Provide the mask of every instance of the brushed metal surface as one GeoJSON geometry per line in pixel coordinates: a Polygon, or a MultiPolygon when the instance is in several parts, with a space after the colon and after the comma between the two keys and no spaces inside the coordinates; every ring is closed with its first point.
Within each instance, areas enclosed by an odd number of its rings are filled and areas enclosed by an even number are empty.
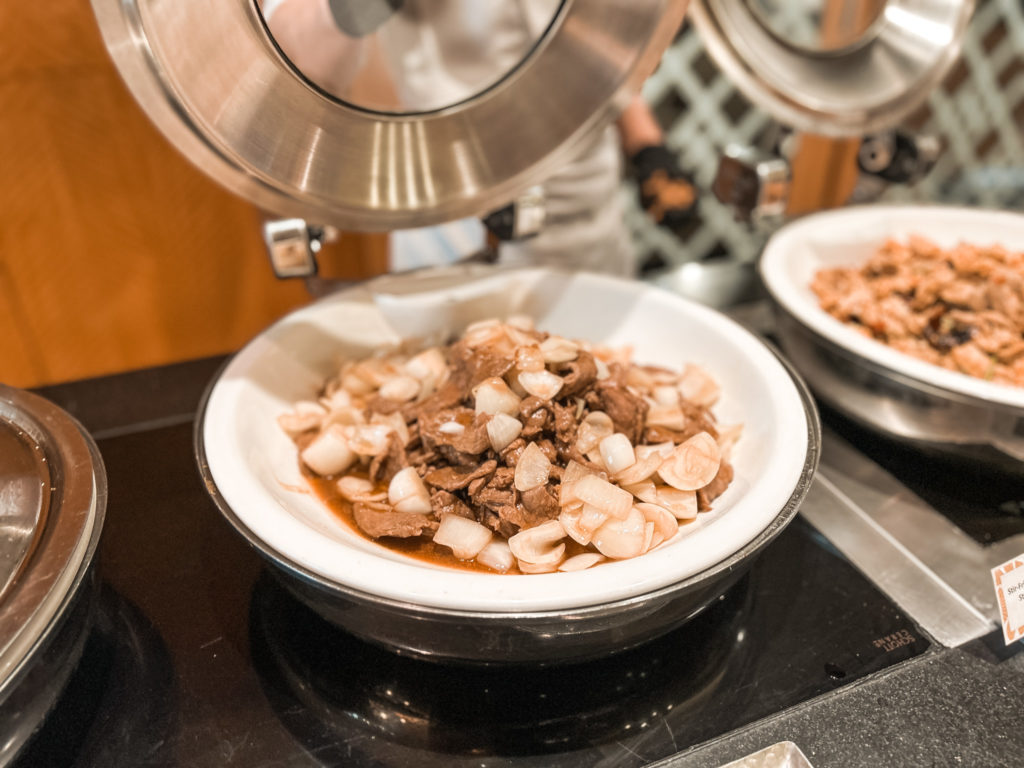
{"type": "Polygon", "coordinates": [[[686,0],[566,0],[551,28],[522,64],[494,87],[449,109],[414,115],[388,115],[345,106],[300,77],[272,42],[254,0],[162,2],[158,0],[92,0],[105,42],[134,96],[171,142],[202,170],[228,188],[268,210],[350,229],[379,230],[419,226],[494,210],[531,185],[540,182],[596,138],[652,70],[681,23],[686,0]]]}
{"type": "MultiPolygon", "coordinates": [[[[861,507],[841,490],[826,470],[819,473],[801,513],[852,562],[938,642],[947,647],[955,647],[988,633],[995,625],[920,559],[907,545],[907,539],[887,529],[871,516],[874,509],[861,507]]],[[[914,541],[925,540],[930,532],[917,531],[914,541]]],[[[934,518],[942,518],[933,511],[934,518]]]]}
{"type": "Polygon", "coordinates": [[[920,448],[950,454],[967,461],[1024,476],[1024,410],[975,398],[901,375],[895,371],[832,343],[813,331],[776,304],[775,309],[775,329],[782,349],[818,397],[825,403],[871,429],[916,445],[920,448]]]}
{"type": "Polygon", "coordinates": [[[920,104],[952,65],[975,4],[973,0],[887,0],[879,20],[868,28],[860,43],[836,51],[816,52],[782,39],[751,10],[748,0],[694,0],[689,14],[710,55],[736,85],[748,98],[781,122],[806,131],[833,136],[858,135],[891,127],[920,104]]]}

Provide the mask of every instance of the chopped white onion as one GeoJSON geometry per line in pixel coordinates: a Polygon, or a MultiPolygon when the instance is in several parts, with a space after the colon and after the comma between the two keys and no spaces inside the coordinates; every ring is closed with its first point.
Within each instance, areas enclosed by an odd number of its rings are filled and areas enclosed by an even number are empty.
{"type": "Polygon", "coordinates": [[[687,491],[694,491],[704,487],[713,480],[721,465],[721,452],[715,439],[708,432],[701,432],[676,447],[673,452],[658,469],[658,473],[665,482],[677,489],[687,491]]]}
{"type": "Polygon", "coordinates": [[[526,392],[544,400],[550,400],[554,398],[563,386],[562,378],[542,368],[536,371],[526,371],[519,373],[517,380],[526,392]]]}
{"type": "Polygon", "coordinates": [[[615,482],[621,486],[633,485],[648,480],[652,477],[664,460],[659,453],[650,453],[644,458],[638,458],[634,463],[614,476],[615,482]]]}
{"type": "Polygon", "coordinates": [[[468,326],[462,338],[463,343],[470,348],[476,348],[498,340],[504,335],[504,331],[498,320],[494,319],[479,321],[468,326]]]}
{"type": "Polygon", "coordinates": [[[353,406],[353,399],[351,394],[347,391],[343,389],[337,389],[330,394],[320,399],[321,404],[329,410],[353,406]]]}
{"type": "Polygon", "coordinates": [[[421,382],[412,376],[403,376],[405,375],[392,378],[384,382],[379,389],[379,394],[384,398],[398,402],[407,402],[413,400],[420,392],[421,386],[421,382]]]}
{"type": "Polygon", "coordinates": [[[396,473],[389,484],[388,491],[388,499],[397,511],[404,512],[427,514],[431,512],[429,492],[419,475],[413,467],[407,467],[396,473]]]}
{"type": "MultiPolygon", "coordinates": [[[[603,465],[610,474],[615,475],[636,464],[636,459],[632,443],[624,433],[615,433],[602,439],[599,444],[599,450],[603,465]]],[[[636,478],[640,480],[645,478],[636,478]]]]}
{"type": "Polygon", "coordinates": [[[504,333],[506,338],[511,344],[513,348],[527,346],[537,346],[537,340],[533,336],[518,328],[506,324],[504,327],[504,333]]]}
{"type": "Polygon", "coordinates": [[[626,372],[625,379],[626,385],[644,391],[649,390],[653,387],[655,383],[650,373],[643,369],[636,367],[629,367],[626,372]]]}
{"type": "Polygon", "coordinates": [[[370,480],[350,475],[346,475],[339,479],[336,486],[341,496],[345,499],[350,502],[363,499],[373,494],[375,486],[370,480]]]}
{"type": "Polygon", "coordinates": [[[369,395],[375,390],[376,386],[370,382],[353,372],[345,374],[341,376],[341,387],[346,391],[354,395],[369,395]]]}
{"type": "Polygon", "coordinates": [[[394,431],[390,425],[384,424],[371,424],[369,425],[357,425],[344,427],[344,434],[350,448],[357,454],[368,456],[377,456],[387,451],[389,437],[394,431]]]}
{"type": "Polygon", "coordinates": [[[679,390],[685,399],[699,406],[710,407],[718,400],[720,392],[719,387],[712,377],[701,368],[689,363],[685,368],[679,384],[679,390]]]}
{"type": "Polygon", "coordinates": [[[438,347],[432,347],[418,354],[405,363],[404,368],[405,372],[421,382],[428,381],[438,384],[448,376],[448,367],[443,353],[438,347]]]}
{"type": "Polygon", "coordinates": [[[453,514],[447,514],[442,516],[439,526],[433,537],[433,542],[450,548],[455,556],[462,560],[469,560],[475,558],[491,540],[492,536],[491,530],[485,526],[473,520],[453,514]]]}
{"type": "Polygon", "coordinates": [[[521,372],[537,372],[545,370],[545,360],[538,346],[532,344],[528,346],[519,346],[515,351],[514,358],[516,368],[521,372]]]}
{"type": "Polygon", "coordinates": [[[533,318],[527,315],[521,314],[507,316],[505,324],[519,330],[528,331],[534,330],[535,326],[533,318]]]}
{"type": "Polygon", "coordinates": [[[570,362],[576,359],[579,353],[579,345],[572,341],[558,336],[551,336],[540,344],[540,351],[544,360],[548,363],[561,363],[570,362]]]}
{"type": "MultiPolygon", "coordinates": [[[[643,553],[648,551],[655,543],[655,538],[656,532],[654,524],[650,521],[646,521],[644,527],[644,538],[641,552],[643,553]]],[[[663,539],[659,536],[656,543],[660,543],[663,539]]]]}
{"type": "Polygon", "coordinates": [[[595,411],[588,414],[580,424],[577,433],[576,449],[581,453],[586,454],[594,449],[602,439],[614,433],[614,424],[611,418],[607,413],[600,411],[595,411]]]}
{"type": "Polygon", "coordinates": [[[516,562],[506,541],[493,537],[476,556],[476,562],[494,570],[504,573],[508,571],[516,562]]]}
{"type": "Polygon", "coordinates": [[[588,504],[578,503],[563,507],[558,519],[566,533],[570,538],[583,545],[587,545],[591,542],[594,532],[609,518],[608,514],[588,504]]]}
{"type": "Polygon", "coordinates": [[[561,479],[561,483],[571,483],[585,476],[594,473],[583,465],[571,459],[570,459],[563,471],[561,479]]]}
{"type": "Polygon", "coordinates": [[[517,414],[522,399],[510,389],[503,379],[497,377],[493,377],[483,381],[474,388],[472,392],[475,402],[475,412],[491,414],[502,413],[513,416],[517,414]]]}
{"type": "Polygon", "coordinates": [[[635,484],[622,484],[619,486],[628,491],[641,500],[645,502],[656,503],[657,499],[657,492],[655,484],[650,478],[635,484]]]}
{"type": "Polygon", "coordinates": [[[698,513],[698,504],[695,491],[685,491],[666,486],[659,486],[657,490],[657,504],[666,508],[679,520],[688,520],[696,518],[698,513]]]}
{"type": "Polygon", "coordinates": [[[643,514],[646,521],[653,524],[656,531],[661,537],[659,542],[670,539],[678,532],[679,524],[677,519],[671,511],[659,504],[647,503],[639,503],[635,506],[643,514]]]}
{"type": "Polygon", "coordinates": [[[632,508],[633,500],[632,494],[606,481],[595,475],[587,475],[574,482],[572,492],[574,496],[585,503],[593,506],[615,518],[624,519],[632,508]]]}
{"type": "Polygon", "coordinates": [[[365,424],[366,420],[363,409],[356,406],[346,406],[335,408],[328,413],[323,423],[323,429],[333,424],[338,424],[344,426],[352,426],[365,424]]]}
{"type": "Polygon", "coordinates": [[[657,454],[663,458],[667,458],[671,454],[675,447],[673,442],[670,441],[651,445],[640,445],[635,448],[638,459],[642,460],[653,454],[657,454]]]}
{"type": "Polygon", "coordinates": [[[721,452],[723,460],[728,460],[731,454],[733,448],[738,441],[742,433],[743,426],[740,422],[736,424],[719,428],[718,433],[718,442],[721,452]]]}
{"type": "Polygon", "coordinates": [[[444,434],[451,435],[459,435],[465,433],[465,426],[459,422],[453,421],[449,421],[442,424],[438,427],[438,431],[444,434]]]}
{"type": "Polygon", "coordinates": [[[524,492],[546,484],[550,476],[551,462],[536,443],[531,442],[525,448],[516,463],[514,474],[514,484],[517,490],[524,492]]]}
{"type": "Polygon", "coordinates": [[[592,542],[599,552],[609,557],[617,559],[623,559],[635,557],[643,552],[646,521],[643,514],[637,509],[631,508],[626,516],[622,519],[610,518],[595,531],[592,542]]]}
{"type": "Polygon", "coordinates": [[[290,438],[294,438],[303,433],[315,429],[319,429],[327,413],[326,409],[318,403],[310,401],[298,401],[291,412],[281,414],[278,418],[278,423],[281,428],[290,438]]]}
{"type": "Polygon", "coordinates": [[[522,431],[523,425],[518,419],[503,413],[495,413],[486,424],[487,433],[492,449],[496,452],[500,452],[515,440],[522,431]]]}
{"type": "Polygon", "coordinates": [[[509,548],[518,561],[536,565],[556,565],[562,560],[565,550],[565,544],[560,542],[565,538],[566,533],[559,520],[551,520],[534,527],[523,530],[508,539],[509,548]]]}
{"type": "Polygon", "coordinates": [[[581,527],[580,523],[583,506],[582,504],[563,507],[559,515],[558,520],[561,525],[568,536],[580,544],[585,546],[590,543],[592,535],[592,531],[588,531],[581,527]]]}
{"type": "Polygon", "coordinates": [[[677,404],[673,405],[654,405],[649,408],[646,419],[647,426],[660,426],[679,431],[685,429],[687,421],[685,416],[680,406],[677,404]]]}
{"type": "Polygon", "coordinates": [[[561,560],[557,562],[537,564],[524,561],[517,561],[517,565],[520,571],[525,574],[532,574],[551,573],[556,571],[557,567],[561,560]]]}
{"type": "Polygon", "coordinates": [[[301,460],[314,472],[322,476],[329,476],[346,470],[357,460],[357,455],[349,446],[342,427],[335,425],[320,433],[301,453],[301,460]]]}
{"type": "Polygon", "coordinates": [[[403,446],[408,445],[410,438],[410,432],[404,418],[398,411],[388,414],[375,413],[371,419],[371,424],[380,424],[390,426],[395,432],[403,446]]]}
{"type": "Polygon", "coordinates": [[[491,317],[476,321],[467,326],[464,331],[465,336],[483,329],[487,329],[497,327],[501,325],[501,320],[495,317],[491,317]]]}
{"type": "Polygon", "coordinates": [[[584,570],[606,560],[606,558],[598,553],[586,552],[568,558],[559,565],[557,570],[565,572],[570,572],[584,570]]]}
{"type": "Polygon", "coordinates": [[[653,400],[659,405],[666,406],[679,406],[680,393],[678,389],[669,385],[658,385],[653,388],[652,393],[653,400]]]}

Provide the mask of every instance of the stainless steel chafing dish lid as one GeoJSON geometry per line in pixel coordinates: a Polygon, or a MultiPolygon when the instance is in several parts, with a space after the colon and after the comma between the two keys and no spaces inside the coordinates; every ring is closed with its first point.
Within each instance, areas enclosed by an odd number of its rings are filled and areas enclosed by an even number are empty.
{"type": "Polygon", "coordinates": [[[711,57],[747,97],[778,120],[800,130],[835,136],[863,135],[893,127],[918,106],[939,83],[957,57],[976,0],[764,0],[693,0],[689,15],[711,57]]]}
{"type": "Polygon", "coordinates": [[[91,0],[105,40],[130,90],[159,128],[196,165],[225,186],[272,212],[353,229],[388,229],[423,225],[491,211],[544,179],[614,117],[630,91],[639,88],[676,32],[685,10],[685,0],[269,0],[177,0],[91,0]]]}
{"type": "Polygon", "coordinates": [[[0,385],[0,702],[8,696],[33,657],[54,630],[88,570],[102,529],[106,498],[106,481],[102,463],[94,442],[68,414],[49,401],[28,392],[0,385]]]}

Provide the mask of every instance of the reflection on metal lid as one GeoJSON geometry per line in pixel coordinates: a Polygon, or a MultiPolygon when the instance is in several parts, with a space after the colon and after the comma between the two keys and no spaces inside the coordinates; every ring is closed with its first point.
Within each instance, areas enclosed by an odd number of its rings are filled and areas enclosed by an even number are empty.
{"type": "Polygon", "coordinates": [[[7,697],[28,663],[56,626],[87,571],[99,538],[105,506],[106,484],[102,463],[93,441],[71,417],[55,405],[37,395],[0,385],[0,581],[4,585],[0,600],[0,702],[7,697]]]}

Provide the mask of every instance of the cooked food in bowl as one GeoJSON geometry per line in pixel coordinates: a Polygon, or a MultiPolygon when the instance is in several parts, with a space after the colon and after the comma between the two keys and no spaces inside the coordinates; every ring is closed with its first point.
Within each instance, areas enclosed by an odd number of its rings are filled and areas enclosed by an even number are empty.
{"type": "Polygon", "coordinates": [[[712,376],[693,364],[680,371],[632,362],[629,348],[610,348],[536,330],[528,318],[520,316],[501,322],[496,319],[474,322],[456,342],[411,354],[385,353],[346,362],[324,385],[317,401],[301,401],[278,420],[296,444],[305,475],[323,501],[364,535],[408,554],[446,564],[519,574],[582,570],[603,562],[637,557],[672,539],[725,491],[734,476],[728,454],[740,431],[739,424],[721,429],[711,411],[720,391],[712,376]]]}
{"type": "Polygon", "coordinates": [[[898,350],[941,367],[1000,384],[1024,386],[1024,252],[1015,252],[998,245],[986,246],[960,244],[947,250],[918,235],[904,241],[889,239],[860,267],[822,269],[815,274],[811,287],[825,311],[867,335],[898,350]]]}

